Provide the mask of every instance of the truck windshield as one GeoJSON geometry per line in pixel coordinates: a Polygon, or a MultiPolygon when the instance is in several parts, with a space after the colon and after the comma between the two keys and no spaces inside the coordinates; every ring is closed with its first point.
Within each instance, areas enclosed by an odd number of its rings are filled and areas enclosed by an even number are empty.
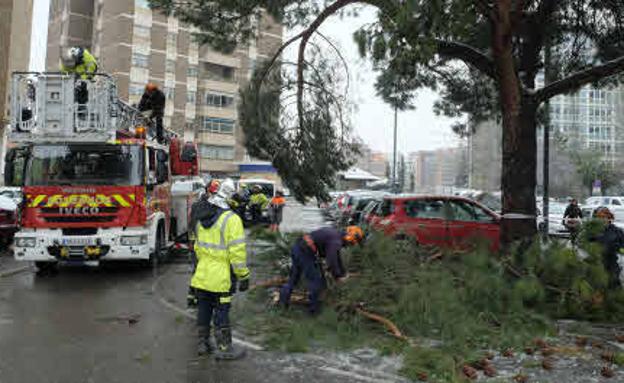
{"type": "Polygon", "coordinates": [[[126,186],[139,185],[143,184],[144,162],[144,151],[141,146],[133,145],[89,145],[74,144],[70,145],[41,145],[33,147],[26,171],[26,186],[58,185],[111,185],[126,186]]]}

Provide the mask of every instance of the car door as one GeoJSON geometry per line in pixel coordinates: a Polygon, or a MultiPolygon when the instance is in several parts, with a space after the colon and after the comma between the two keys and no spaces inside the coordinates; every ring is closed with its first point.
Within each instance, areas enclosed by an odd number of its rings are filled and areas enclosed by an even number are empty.
{"type": "Polygon", "coordinates": [[[448,223],[448,228],[453,246],[464,249],[470,248],[476,245],[481,241],[486,241],[491,250],[498,250],[499,244],[500,224],[497,217],[480,206],[468,200],[448,200],[449,208],[451,213],[451,217],[448,223]]]}
{"type": "Polygon", "coordinates": [[[398,223],[399,230],[410,236],[414,237],[422,245],[432,245],[442,247],[450,246],[447,222],[448,214],[444,199],[438,198],[417,198],[419,199],[403,200],[403,214],[398,223]]]}

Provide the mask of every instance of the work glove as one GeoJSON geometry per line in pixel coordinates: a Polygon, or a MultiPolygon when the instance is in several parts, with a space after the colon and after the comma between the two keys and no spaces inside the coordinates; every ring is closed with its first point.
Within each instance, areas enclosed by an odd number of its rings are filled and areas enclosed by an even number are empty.
{"type": "Polygon", "coordinates": [[[249,288],[249,278],[245,278],[247,279],[240,280],[238,284],[238,289],[240,292],[244,292],[248,290],[249,288]]]}

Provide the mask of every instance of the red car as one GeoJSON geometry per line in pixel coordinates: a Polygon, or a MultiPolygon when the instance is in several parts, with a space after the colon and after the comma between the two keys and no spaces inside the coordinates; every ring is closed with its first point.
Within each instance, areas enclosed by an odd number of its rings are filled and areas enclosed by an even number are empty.
{"type": "Polygon", "coordinates": [[[447,247],[467,248],[477,240],[486,240],[492,250],[496,252],[499,248],[500,216],[477,202],[465,198],[453,196],[402,196],[386,196],[373,216],[369,217],[372,227],[389,235],[397,235],[401,233],[415,238],[419,244],[447,247]]]}

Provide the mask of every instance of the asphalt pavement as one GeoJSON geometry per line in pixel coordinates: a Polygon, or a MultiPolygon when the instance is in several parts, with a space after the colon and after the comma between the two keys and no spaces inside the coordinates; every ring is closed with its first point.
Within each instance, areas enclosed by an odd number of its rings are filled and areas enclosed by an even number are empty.
{"type": "MultiPolygon", "coordinates": [[[[0,383],[55,383],[210,382],[372,382],[388,382],[401,380],[388,371],[382,359],[371,357],[366,353],[312,355],[308,354],[289,354],[263,351],[260,345],[245,340],[244,336],[238,334],[239,344],[247,348],[249,354],[243,360],[232,362],[216,362],[211,357],[201,358],[196,357],[196,339],[193,315],[183,305],[189,276],[189,267],[182,259],[154,270],[123,263],[96,268],[80,267],[63,267],[55,276],[36,276],[32,268],[16,262],[6,254],[0,257],[0,383]]],[[[308,230],[324,224],[318,209],[290,203],[285,212],[284,229],[293,231],[308,230]]]]}

